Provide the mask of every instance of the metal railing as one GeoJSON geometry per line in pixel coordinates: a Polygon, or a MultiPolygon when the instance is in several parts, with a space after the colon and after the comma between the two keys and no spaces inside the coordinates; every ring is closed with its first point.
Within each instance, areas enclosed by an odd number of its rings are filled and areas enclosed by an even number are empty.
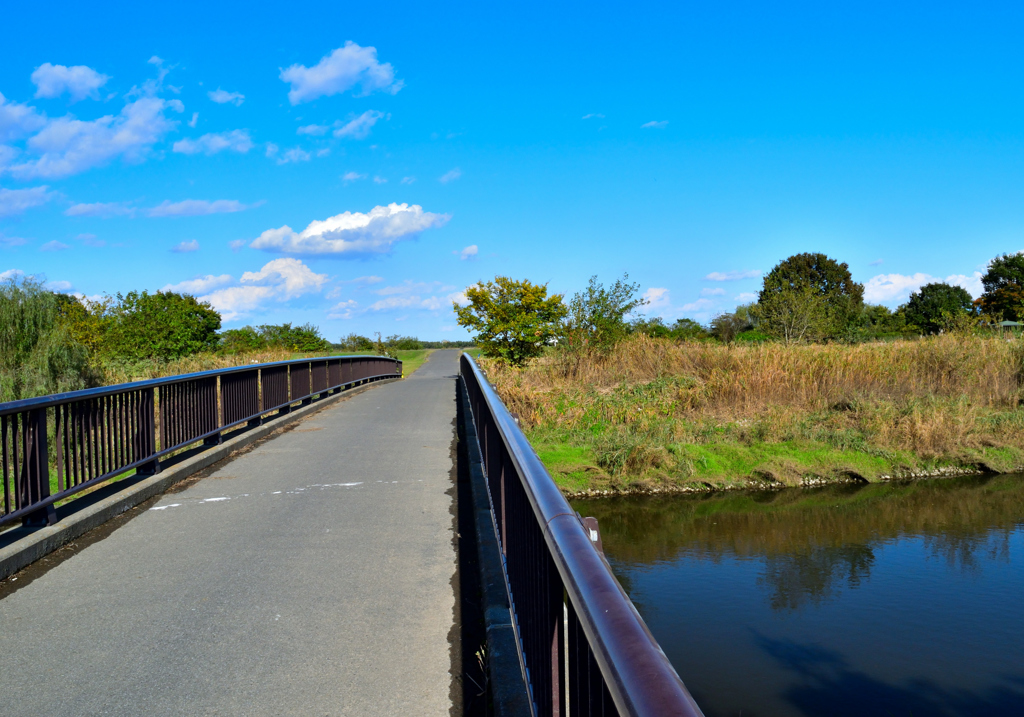
{"type": "Polygon", "coordinates": [[[347,356],[297,360],[235,367],[0,403],[0,478],[3,484],[0,526],[16,520],[34,524],[52,524],[55,520],[54,504],[87,488],[131,470],[144,475],[159,472],[161,458],[199,441],[212,445],[220,444],[223,431],[244,423],[258,426],[265,414],[276,411],[287,413],[295,402],[311,403],[315,396],[373,380],[402,376],[402,361],[378,356],[347,356]],[[56,483],[56,492],[51,493],[51,479],[56,483]]]}
{"type": "Polygon", "coordinates": [[[582,518],[569,506],[518,426],[473,360],[463,353],[460,366],[478,438],[496,531],[502,555],[513,620],[518,639],[521,664],[536,716],[587,715],[673,716],[692,717],[703,715],[595,545],[598,539],[595,520],[582,518]]]}

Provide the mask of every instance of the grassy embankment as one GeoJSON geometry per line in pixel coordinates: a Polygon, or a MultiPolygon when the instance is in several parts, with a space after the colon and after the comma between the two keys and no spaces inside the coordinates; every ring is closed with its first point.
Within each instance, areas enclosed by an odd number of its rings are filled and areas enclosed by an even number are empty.
{"type": "Polygon", "coordinates": [[[576,361],[555,351],[520,371],[485,360],[481,362],[509,409],[517,414],[539,454],[564,492],[679,490],[736,487],[754,482],[793,485],[856,479],[873,481],[926,474],[986,471],[1007,472],[1024,470],[1024,410],[1020,406],[1024,353],[1021,343],[989,338],[950,336],[872,344],[785,346],[774,344],[742,346],[660,340],[634,335],[605,358],[591,357],[576,361]]]}

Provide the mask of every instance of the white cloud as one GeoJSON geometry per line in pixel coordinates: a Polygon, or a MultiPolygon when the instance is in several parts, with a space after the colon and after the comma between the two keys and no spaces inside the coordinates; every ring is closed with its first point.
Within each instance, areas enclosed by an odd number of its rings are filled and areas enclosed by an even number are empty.
{"type": "Polygon", "coordinates": [[[56,240],[53,240],[40,246],[39,250],[45,252],[53,252],[66,250],[71,248],[70,246],[56,240]]]}
{"type": "Polygon", "coordinates": [[[439,178],[439,180],[442,184],[446,184],[452,181],[456,180],[460,178],[462,174],[461,168],[456,167],[446,173],[439,178]]]}
{"type": "Polygon", "coordinates": [[[701,314],[706,312],[715,305],[714,301],[702,297],[694,302],[685,304],[681,307],[681,311],[701,314]]]}
{"type": "Polygon", "coordinates": [[[460,259],[464,261],[477,258],[478,252],[478,245],[470,245],[459,251],[452,252],[455,254],[459,255],[460,259]]]}
{"type": "Polygon", "coordinates": [[[962,287],[975,297],[980,296],[983,291],[981,282],[982,272],[977,271],[972,275],[952,275],[943,279],[924,273],[919,272],[911,275],[894,274],[884,274],[873,277],[865,283],[864,300],[870,303],[882,303],[899,302],[907,300],[911,294],[927,284],[940,282],[962,287]]]}
{"type": "Polygon", "coordinates": [[[245,246],[246,242],[247,241],[240,239],[236,240],[229,241],[229,246],[233,252],[237,252],[245,246]]]}
{"type": "Polygon", "coordinates": [[[384,117],[384,113],[374,110],[368,110],[359,116],[353,119],[334,131],[333,136],[340,138],[363,139],[369,135],[372,128],[380,118],[384,117]]]}
{"type": "Polygon", "coordinates": [[[404,176],[400,181],[401,184],[406,185],[410,185],[416,181],[416,178],[411,176],[404,176]]]}
{"type": "Polygon", "coordinates": [[[752,278],[756,278],[761,276],[761,272],[756,270],[748,270],[746,271],[714,272],[706,275],[705,279],[712,281],[733,281],[752,278]]]}
{"type": "Polygon", "coordinates": [[[379,176],[374,176],[373,179],[374,183],[379,184],[383,184],[388,182],[388,180],[379,176]]]}
{"type": "Polygon", "coordinates": [[[377,60],[376,47],[362,47],[348,40],[343,47],[336,49],[329,55],[322,58],[318,64],[312,67],[296,64],[280,72],[280,79],[290,84],[289,101],[293,105],[344,92],[358,85],[362,96],[378,90],[394,94],[402,88],[403,82],[394,79],[394,70],[390,63],[381,63],[377,60]]]}
{"type": "Polygon", "coordinates": [[[1,92],[0,95],[0,142],[8,142],[26,137],[45,126],[46,118],[37,112],[35,108],[23,104],[8,102],[1,92]]]}
{"type": "Polygon", "coordinates": [[[165,100],[152,96],[144,96],[125,105],[118,116],[108,115],[92,121],[80,121],[70,115],[50,121],[41,131],[27,141],[28,149],[39,156],[35,159],[11,166],[8,170],[17,178],[47,177],[52,178],[70,176],[107,163],[118,156],[128,162],[142,162],[155,144],[178,124],[164,115],[169,109],[180,113],[184,108],[179,100],[165,100]]]}
{"type": "Polygon", "coordinates": [[[66,216],[77,217],[91,217],[108,218],[116,216],[128,216],[133,215],[135,210],[122,202],[112,202],[108,203],[76,203],[63,212],[66,216]]]}
{"type": "Polygon", "coordinates": [[[290,258],[280,258],[268,262],[259,272],[245,272],[237,284],[216,289],[197,298],[207,301],[229,321],[251,312],[270,301],[282,302],[305,294],[320,292],[328,279],[327,274],[316,274],[298,259],[290,258]]]}
{"type": "Polygon", "coordinates": [[[183,241],[171,248],[170,252],[179,253],[191,253],[199,250],[200,246],[198,241],[194,239],[191,240],[183,241]]]}
{"type": "Polygon", "coordinates": [[[758,300],[758,294],[748,292],[744,292],[734,297],[734,300],[740,303],[749,303],[758,300]]]}
{"type": "Polygon", "coordinates": [[[149,217],[168,217],[195,216],[237,212],[252,208],[262,203],[246,205],[236,200],[215,200],[213,201],[189,199],[173,203],[167,200],[156,206],[145,211],[149,217]]]}
{"type": "Polygon", "coordinates": [[[55,281],[47,281],[46,286],[49,290],[57,292],[69,292],[73,287],[72,282],[61,280],[57,280],[55,281]]]}
{"type": "Polygon", "coordinates": [[[240,106],[244,101],[245,97],[242,93],[234,92],[229,92],[219,88],[217,90],[208,92],[208,97],[214,102],[220,104],[232,103],[236,106],[240,106]]]}
{"type": "Polygon", "coordinates": [[[339,303],[332,307],[328,310],[327,317],[331,319],[350,319],[353,315],[353,309],[358,306],[358,302],[351,300],[347,300],[339,303]]]}
{"type": "Polygon", "coordinates": [[[321,221],[312,221],[302,233],[297,233],[287,226],[265,231],[250,245],[255,248],[285,253],[306,254],[361,255],[388,253],[397,242],[415,237],[424,230],[442,226],[450,219],[450,215],[423,212],[422,206],[392,203],[386,206],[376,206],[369,213],[346,212],[321,221]]]}
{"type": "Polygon", "coordinates": [[[666,127],[670,123],[666,119],[661,121],[650,121],[645,123],[641,125],[641,128],[651,128],[662,129],[666,127]]]}
{"type": "Polygon", "coordinates": [[[585,120],[593,118],[605,118],[605,115],[602,113],[588,113],[581,118],[585,120]]]}
{"type": "Polygon", "coordinates": [[[368,176],[366,174],[355,172],[357,171],[348,171],[341,177],[345,183],[349,182],[361,180],[366,178],[368,176]]]}
{"type": "Polygon", "coordinates": [[[224,132],[204,134],[197,139],[186,138],[173,143],[173,152],[191,155],[200,153],[211,155],[227,150],[245,154],[254,146],[248,131],[243,129],[224,132]]]}
{"type": "Polygon", "coordinates": [[[311,158],[311,154],[297,147],[285,151],[281,157],[276,161],[279,165],[309,161],[311,158]]]}
{"type": "Polygon", "coordinates": [[[35,98],[57,98],[66,91],[69,95],[71,102],[76,102],[86,98],[99,99],[98,89],[106,83],[110,78],[86,66],[67,66],[44,63],[32,73],[31,80],[37,87],[35,98]]]}
{"type": "Polygon", "coordinates": [[[0,246],[8,248],[11,248],[27,244],[27,239],[15,236],[9,236],[0,230],[0,246]]]}
{"type": "Polygon", "coordinates": [[[191,119],[187,123],[190,128],[195,128],[198,122],[199,114],[198,112],[194,112],[191,119]]]}
{"type": "Polygon", "coordinates": [[[324,157],[329,156],[331,151],[330,148],[324,148],[317,150],[316,155],[318,157],[324,157]]]}
{"type": "Polygon", "coordinates": [[[270,158],[275,156],[279,150],[278,144],[271,143],[267,143],[266,148],[266,157],[270,158]]]}
{"type": "Polygon", "coordinates": [[[327,133],[330,128],[328,125],[323,125],[311,124],[309,125],[301,126],[296,130],[299,135],[321,136],[327,133]]]}
{"type": "Polygon", "coordinates": [[[669,289],[665,288],[652,287],[648,289],[643,293],[642,297],[646,302],[644,310],[648,313],[652,313],[671,308],[670,293],[669,289]]]}
{"type": "Polygon", "coordinates": [[[26,189],[8,189],[0,188],[0,217],[9,216],[20,214],[27,210],[44,204],[52,198],[53,193],[49,192],[46,185],[26,189]]]}
{"type": "Polygon", "coordinates": [[[879,266],[883,264],[883,260],[882,259],[878,259],[869,263],[870,266],[879,266]]]}
{"type": "Polygon", "coordinates": [[[97,238],[95,234],[89,233],[82,233],[76,236],[76,239],[82,241],[87,246],[96,248],[100,248],[106,246],[106,242],[97,238]]]}
{"type": "Polygon", "coordinates": [[[718,296],[726,294],[725,289],[721,288],[705,288],[700,291],[701,296],[707,297],[710,296],[718,296]]]}
{"type": "Polygon", "coordinates": [[[19,278],[25,276],[25,271],[18,269],[12,269],[0,272],[0,281],[7,281],[19,278]]]}
{"type": "Polygon", "coordinates": [[[226,274],[217,276],[213,275],[197,276],[192,279],[187,280],[174,284],[167,284],[160,290],[165,292],[169,291],[179,293],[194,295],[206,294],[215,289],[225,286],[234,282],[233,276],[226,274]]]}

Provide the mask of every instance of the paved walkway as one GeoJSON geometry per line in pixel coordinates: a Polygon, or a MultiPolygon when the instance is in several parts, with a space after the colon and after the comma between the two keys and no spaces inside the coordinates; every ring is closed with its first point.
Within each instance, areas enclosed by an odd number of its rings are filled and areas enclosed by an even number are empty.
{"type": "Polygon", "coordinates": [[[226,463],[218,472],[183,491],[163,496],[154,507],[0,602],[0,713],[29,715],[448,715],[452,680],[449,635],[453,628],[455,553],[452,542],[452,445],[458,351],[439,352],[405,381],[381,385],[329,407],[289,431],[226,463]]]}

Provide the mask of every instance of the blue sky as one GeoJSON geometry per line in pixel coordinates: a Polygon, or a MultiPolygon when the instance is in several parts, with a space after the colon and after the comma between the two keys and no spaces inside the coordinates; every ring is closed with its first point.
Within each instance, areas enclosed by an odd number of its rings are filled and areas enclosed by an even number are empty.
{"type": "Polygon", "coordinates": [[[650,314],[704,320],[751,298],[763,272],[791,253],[819,250],[847,263],[871,301],[896,306],[923,282],[946,279],[979,294],[978,274],[995,254],[1024,250],[1024,32],[1019,4],[725,3],[515,4],[308,4],[287,13],[276,5],[185,3],[169,8],[139,4],[8,4],[0,60],[0,271],[44,275],[56,289],[89,295],[171,287],[203,296],[224,313],[226,325],[312,321],[333,340],[350,332],[462,338],[449,306],[467,285],[500,274],[529,279],[570,295],[595,274],[608,283],[627,271],[651,300],[650,314]]]}

